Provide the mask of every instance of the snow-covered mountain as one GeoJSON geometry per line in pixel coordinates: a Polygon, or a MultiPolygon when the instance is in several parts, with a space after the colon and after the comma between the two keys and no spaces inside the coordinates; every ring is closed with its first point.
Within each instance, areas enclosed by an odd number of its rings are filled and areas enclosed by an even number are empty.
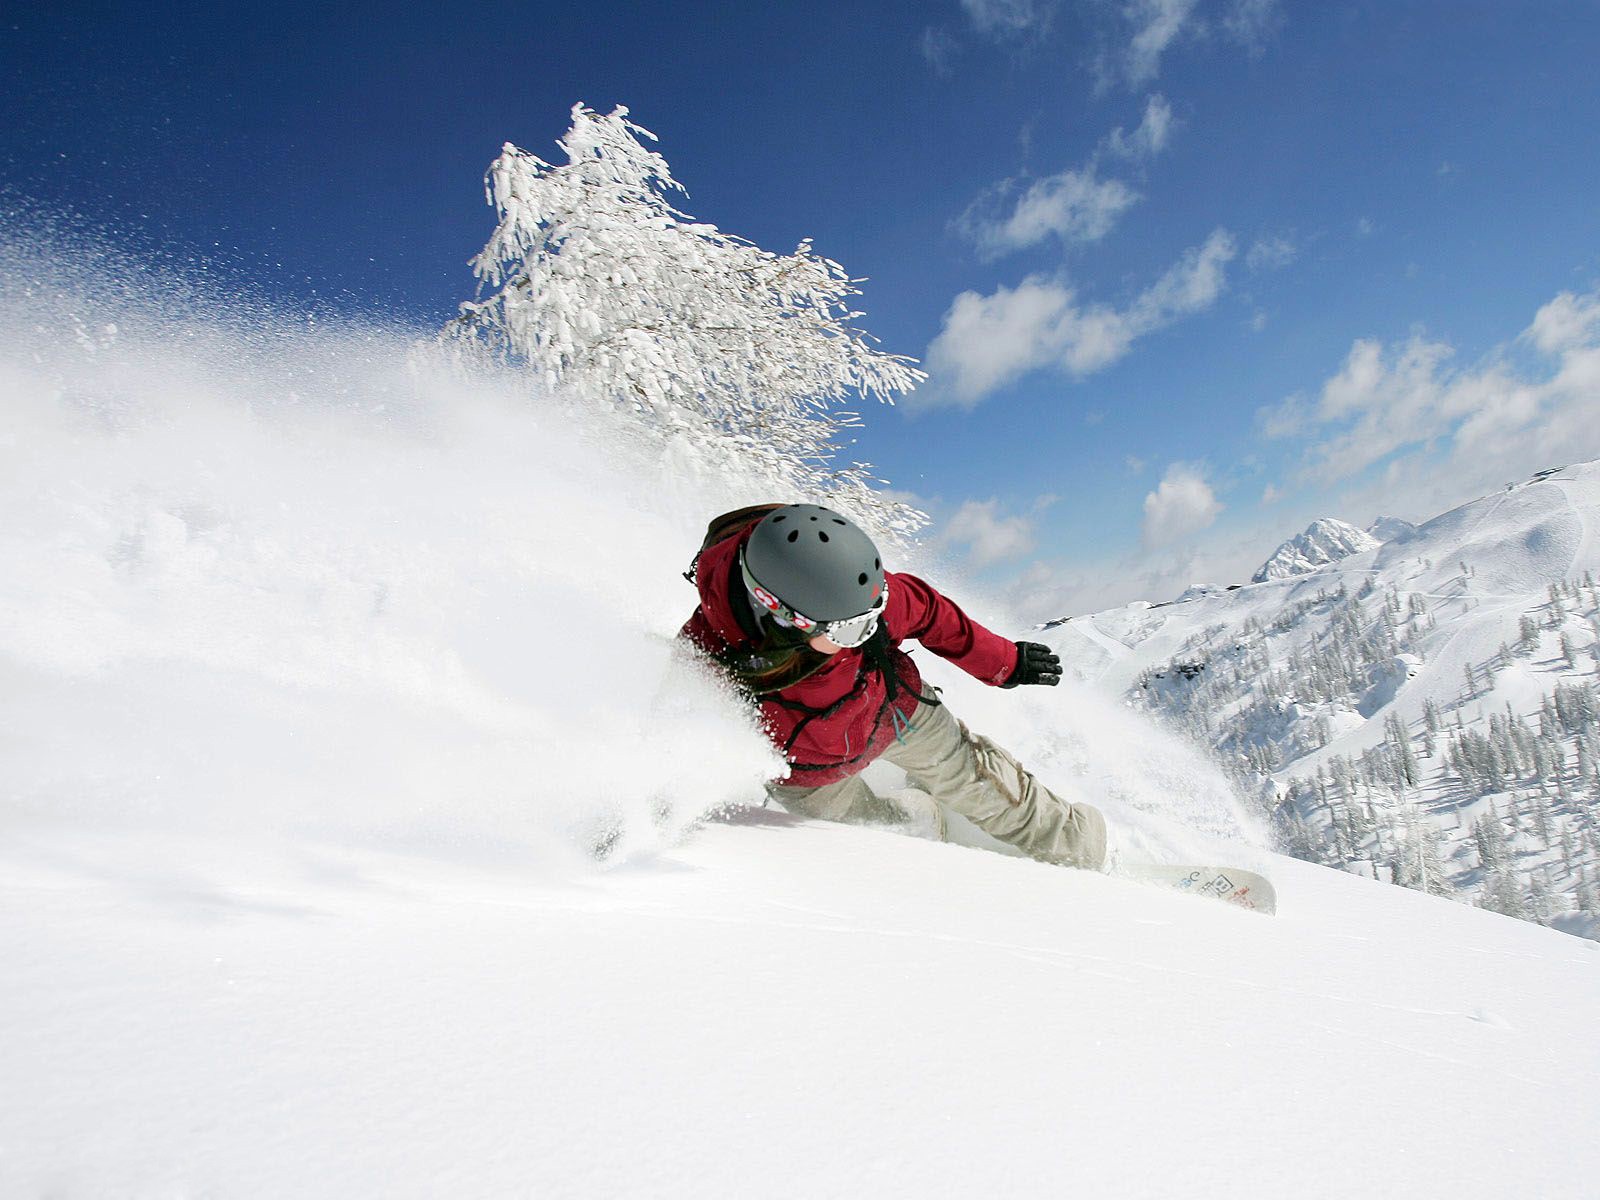
{"type": "Polygon", "coordinates": [[[1548,471],[1440,516],[1403,536],[1305,574],[1195,595],[1189,602],[1156,607],[1143,604],[1057,623],[1047,634],[1077,673],[1179,723],[1206,744],[1276,824],[1283,844],[1298,855],[1477,902],[1577,931],[1600,932],[1600,586],[1600,541],[1600,463],[1548,471]]]}
{"type": "Polygon", "coordinates": [[[1302,533],[1282,543],[1268,560],[1254,574],[1252,582],[1259,583],[1313,572],[1350,556],[1375,549],[1385,540],[1334,518],[1322,518],[1315,521],[1302,533]]]}
{"type": "Polygon", "coordinates": [[[1418,527],[1412,523],[1393,516],[1380,516],[1367,527],[1366,532],[1380,543],[1385,543],[1400,540],[1413,534],[1418,527]]]}

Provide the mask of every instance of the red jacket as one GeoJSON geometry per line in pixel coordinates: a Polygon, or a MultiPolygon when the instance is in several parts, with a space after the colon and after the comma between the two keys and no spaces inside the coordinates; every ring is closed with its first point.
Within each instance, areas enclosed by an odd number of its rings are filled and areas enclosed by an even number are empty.
{"type": "MultiPolygon", "coordinates": [[[[883,620],[891,647],[890,660],[898,684],[892,703],[882,673],[869,666],[861,648],[840,651],[818,672],[759,702],[765,729],[792,767],[782,785],[812,787],[832,783],[861,771],[887,748],[897,734],[891,710],[909,718],[923,697],[920,671],[898,644],[909,637],[991,686],[1003,683],[1016,668],[1017,645],[973,622],[962,610],[924,581],[912,575],[887,573],[888,601],[883,620]]],[[[753,618],[741,623],[735,605],[746,605],[737,554],[753,532],[753,526],[702,551],[695,574],[701,602],[680,634],[709,653],[752,646],[758,641],[750,628],[753,618]]]]}

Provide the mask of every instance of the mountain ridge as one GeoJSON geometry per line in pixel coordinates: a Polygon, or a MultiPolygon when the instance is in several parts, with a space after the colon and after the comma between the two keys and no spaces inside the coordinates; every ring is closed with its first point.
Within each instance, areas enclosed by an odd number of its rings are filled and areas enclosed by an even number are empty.
{"type": "Polygon", "coordinates": [[[1600,592],[1594,581],[1600,563],[1600,462],[1548,470],[1450,510],[1385,543],[1305,572],[1229,590],[1202,590],[1178,605],[1137,604],[1056,623],[1046,634],[1072,671],[1179,725],[1210,751],[1276,828],[1281,845],[1301,857],[1468,900],[1590,936],[1600,936],[1600,592]]]}
{"type": "Polygon", "coordinates": [[[1311,523],[1304,531],[1282,543],[1252,577],[1251,582],[1256,583],[1314,572],[1350,556],[1377,549],[1382,543],[1378,537],[1335,518],[1319,518],[1311,523]]]}

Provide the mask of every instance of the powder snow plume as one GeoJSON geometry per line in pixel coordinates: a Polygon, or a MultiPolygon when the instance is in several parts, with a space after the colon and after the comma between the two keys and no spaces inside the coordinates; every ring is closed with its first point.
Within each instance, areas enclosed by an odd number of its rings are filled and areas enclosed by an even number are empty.
{"type": "Polygon", "coordinates": [[[252,304],[219,305],[155,274],[100,256],[70,275],[59,266],[69,255],[5,248],[0,303],[0,708],[5,764],[0,823],[52,822],[278,832],[583,860],[599,846],[619,858],[648,851],[711,809],[758,795],[774,759],[741,707],[672,651],[671,637],[693,604],[681,574],[720,495],[667,477],[622,430],[564,418],[508,373],[467,375],[431,360],[411,331],[324,325],[252,304]]]}
{"type": "MultiPolygon", "coordinates": [[[[712,513],[780,496],[608,419],[531,397],[526,379],[507,369],[449,367],[430,351],[426,332],[309,318],[210,294],[186,280],[76,242],[69,250],[37,233],[0,246],[0,724],[4,761],[0,829],[66,823],[98,831],[218,833],[491,859],[550,873],[647,860],[712,810],[757,801],[780,764],[741,705],[671,644],[694,599],[681,575],[712,513]]],[[[1023,754],[1052,786],[1120,813],[1158,812],[1210,834],[1239,834],[1237,806],[1221,777],[1192,750],[1106,700],[1072,689],[995,693],[920,655],[967,721],[1023,754]]],[[[908,561],[1009,636],[1025,636],[938,568],[908,561]]]]}

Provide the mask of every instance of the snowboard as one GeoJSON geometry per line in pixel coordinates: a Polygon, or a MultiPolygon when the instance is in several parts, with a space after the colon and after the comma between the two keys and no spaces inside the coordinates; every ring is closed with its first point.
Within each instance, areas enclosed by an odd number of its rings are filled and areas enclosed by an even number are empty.
{"type": "Polygon", "coordinates": [[[1272,883],[1260,874],[1242,869],[1210,866],[1124,863],[1118,866],[1114,875],[1190,894],[1212,898],[1234,906],[1269,915],[1275,914],[1276,896],[1272,883]]]}

